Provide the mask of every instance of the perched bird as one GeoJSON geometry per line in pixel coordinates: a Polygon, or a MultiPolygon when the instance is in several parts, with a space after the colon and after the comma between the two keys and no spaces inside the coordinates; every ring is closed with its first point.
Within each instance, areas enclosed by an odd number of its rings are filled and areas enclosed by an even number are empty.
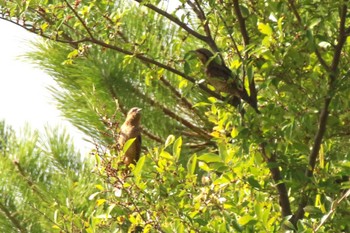
{"type": "Polygon", "coordinates": [[[130,146],[126,152],[125,152],[123,161],[125,165],[134,164],[137,162],[140,156],[141,150],[141,129],[140,125],[141,117],[141,109],[136,107],[134,107],[130,109],[128,113],[125,121],[122,125],[120,130],[120,134],[118,140],[118,145],[120,149],[122,149],[127,141],[131,139],[135,138],[135,140],[130,146]]]}
{"type": "Polygon", "coordinates": [[[222,62],[218,61],[219,59],[214,57],[213,53],[207,49],[202,48],[195,50],[198,57],[205,66],[205,71],[207,78],[208,83],[212,85],[217,91],[227,93],[233,96],[231,100],[232,104],[236,107],[240,105],[242,92],[238,90],[242,89],[242,87],[239,87],[238,81],[236,77],[234,77],[230,69],[223,64],[222,62]]]}
{"type": "Polygon", "coordinates": [[[217,91],[231,94],[235,94],[236,90],[235,89],[237,85],[232,74],[231,70],[224,65],[225,64],[220,64],[219,58],[215,58],[213,53],[207,49],[202,48],[195,50],[195,51],[198,57],[205,66],[206,64],[205,71],[208,78],[208,81],[217,91]]]}

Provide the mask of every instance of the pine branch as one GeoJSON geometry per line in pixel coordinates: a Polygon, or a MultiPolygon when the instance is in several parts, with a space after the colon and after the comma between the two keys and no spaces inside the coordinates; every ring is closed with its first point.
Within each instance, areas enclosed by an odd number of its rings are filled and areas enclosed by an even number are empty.
{"type": "Polygon", "coordinates": [[[7,207],[0,202],[0,209],[9,220],[11,222],[15,229],[16,229],[20,232],[23,233],[27,233],[27,231],[21,224],[19,220],[15,218],[13,214],[7,209],[7,207]]]}
{"type": "MultiPolygon", "coordinates": [[[[0,18],[15,24],[23,28],[44,38],[54,41],[67,44],[73,45],[74,49],[80,43],[89,42],[101,46],[105,48],[111,49],[124,54],[127,55],[133,56],[143,62],[154,65],[158,67],[162,68],[182,77],[187,80],[195,84],[202,90],[207,93],[211,96],[223,101],[226,99],[219,94],[209,89],[206,84],[202,83],[197,84],[196,80],[193,77],[189,76],[182,72],[170,66],[157,61],[142,54],[136,53],[132,51],[127,50],[115,45],[109,44],[103,41],[97,39],[93,37],[85,37],[75,40],[68,38],[63,39],[46,35],[36,30],[32,25],[29,29],[27,25],[23,25],[18,22],[13,21],[3,17],[0,18]]],[[[85,27],[88,26],[84,23],[85,27]]]]}

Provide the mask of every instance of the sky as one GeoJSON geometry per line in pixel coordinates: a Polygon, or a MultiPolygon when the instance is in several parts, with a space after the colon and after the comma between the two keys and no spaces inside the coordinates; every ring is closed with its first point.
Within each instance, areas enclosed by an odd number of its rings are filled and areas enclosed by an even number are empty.
{"type": "Polygon", "coordinates": [[[56,107],[50,91],[46,88],[55,84],[52,78],[47,74],[36,66],[27,61],[21,56],[32,49],[29,41],[39,40],[37,36],[12,23],[0,20],[0,120],[5,120],[6,124],[12,126],[18,133],[27,122],[33,128],[43,132],[45,125],[66,127],[68,132],[74,139],[75,144],[82,153],[87,153],[90,146],[83,138],[84,136],[66,120],[60,116],[60,112],[56,107]]]}

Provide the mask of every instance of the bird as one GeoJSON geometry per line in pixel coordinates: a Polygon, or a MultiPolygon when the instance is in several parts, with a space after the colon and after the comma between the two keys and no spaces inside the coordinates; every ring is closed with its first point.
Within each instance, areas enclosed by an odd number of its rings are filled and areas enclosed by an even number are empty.
{"type": "Polygon", "coordinates": [[[219,59],[215,58],[213,53],[207,49],[203,48],[195,50],[198,57],[205,66],[205,72],[208,78],[208,81],[217,91],[232,94],[237,94],[238,84],[237,86],[237,81],[233,75],[230,69],[222,63],[220,65],[219,59]]]}
{"type": "Polygon", "coordinates": [[[135,140],[130,146],[124,154],[123,161],[123,162],[127,167],[131,164],[136,164],[140,157],[141,151],[141,145],[142,141],[141,136],[141,128],[140,124],[141,120],[141,108],[136,107],[132,107],[127,114],[125,121],[120,128],[120,131],[117,143],[118,145],[119,150],[122,150],[126,142],[131,139],[135,138],[135,140]]]}
{"type": "Polygon", "coordinates": [[[215,58],[213,53],[209,49],[201,48],[194,51],[196,54],[202,63],[202,64],[206,66],[205,69],[206,76],[208,77],[207,82],[211,85],[219,92],[227,93],[232,96],[231,103],[237,108],[241,103],[241,99],[242,91],[239,90],[243,88],[239,86],[237,78],[238,77],[234,77],[230,69],[221,62],[221,63],[215,58]]]}

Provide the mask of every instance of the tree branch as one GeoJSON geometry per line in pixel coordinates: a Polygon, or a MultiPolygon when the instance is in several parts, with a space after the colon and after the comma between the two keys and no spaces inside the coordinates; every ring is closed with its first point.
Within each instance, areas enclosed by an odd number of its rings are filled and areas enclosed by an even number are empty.
{"type": "Polygon", "coordinates": [[[241,33],[243,37],[244,42],[244,46],[247,46],[250,42],[250,38],[248,34],[245,22],[245,19],[244,19],[240,10],[239,4],[238,0],[233,0],[234,10],[237,17],[237,18],[240,28],[241,33]]]}
{"type": "MultiPolygon", "coordinates": [[[[76,46],[78,43],[89,42],[107,48],[111,49],[124,54],[133,56],[138,59],[144,62],[155,65],[159,67],[169,71],[184,78],[189,81],[195,84],[201,89],[210,95],[220,100],[224,101],[225,99],[224,97],[208,88],[205,83],[201,83],[197,84],[195,79],[178,70],[174,68],[152,59],[147,57],[142,54],[135,54],[134,52],[126,50],[120,47],[106,43],[93,37],[93,36],[88,27],[74,9],[74,8],[67,3],[69,8],[70,8],[81,23],[88,33],[90,37],[87,37],[75,40],[70,40],[69,38],[63,39],[46,35],[40,32],[36,31],[34,27],[29,28],[24,25],[22,25],[18,22],[13,21],[3,17],[0,18],[15,24],[25,29],[42,37],[50,40],[59,42],[69,44],[76,46]]],[[[64,1],[67,2],[67,0],[64,1]]]]}
{"type": "Polygon", "coordinates": [[[152,105],[154,106],[158,106],[164,113],[165,114],[182,124],[200,135],[202,137],[208,140],[209,139],[211,139],[211,137],[209,133],[198,127],[194,125],[185,119],[179,116],[169,109],[165,107],[159,103],[147,96],[141,93],[137,88],[133,88],[133,91],[143,98],[144,100],[148,102],[152,105]]]}
{"type": "MultiPolygon", "coordinates": [[[[293,13],[296,18],[300,28],[303,30],[304,30],[306,26],[304,26],[300,15],[294,3],[295,3],[295,0],[288,0],[289,4],[290,7],[293,13]]],[[[330,67],[328,65],[322,57],[317,47],[315,45],[315,53],[321,65],[328,71],[330,71],[330,67]]]]}
{"type": "Polygon", "coordinates": [[[145,6],[163,16],[170,20],[172,22],[176,24],[183,29],[193,36],[205,42],[209,39],[205,36],[197,32],[192,29],[186,24],[181,21],[176,17],[161,9],[151,4],[147,3],[143,3],[143,0],[133,0],[145,6]]]}
{"type": "Polygon", "coordinates": [[[84,21],[79,15],[76,11],[69,3],[67,0],[64,0],[64,1],[76,17],[80,22],[88,34],[91,39],[94,39],[94,37],[92,33],[89,28],[84,21]]]}
{"type": "Polygon", "coordinates": [[[206,34],[206,41],[205,41],[214,52],[219,52],[219,49],[214,40],[212,37],[211,32],[209,25],[209,21],[207,19],[203,10],[200,5],[200,4],[197,0],[193,0],[196,2],[194,3],[189,0],[187,0],[187,3],[192,9],[196,14],[198,18],[201,22],[203,26],[203,28],[206,34]]]}
{"type": "MultiPolygon", "coordinates": [[[[159,67],[169,71],[184,78],[189,81],[195,84],[196,84],[196,80],[192,77],[191,77],[180,71],[174,68],[157,61],[147,57],[142,54],[138,54],[124,49],[117,46],[112,45],[96,39],[92,39],[88,38],[83,41],[90,41],[90,42],[101,46],[107,48],[120,52],[124,54],[133,56],[144,62],[155,65],[159,67]]],[[[201,89],[209,94],[214,97],[220,100],[224,100],[224,97],[223,97],[217,93],[209,89],[205,84],[201,83],[197,85],[201,88],[201,89]]]]}
{"type": "Polygon", "coordinates": [[[10,210],[6,209],[8,208],[0,202],[0,209],[9,220],[12,224],[18,231],[22,233],[26,233],[27,231],[21,224],[19,220],[16,219],[10,211],[10,210]]]}
{"type": "MultiPolygon", "coordinates": [[[[329,106],[335,91],[334,88],[334,84],[337,77],[338,66],[340,61],[341,56],[341,52],[347,39],[347,35],[345,27],[346,16],[347,12],[347,7],[345,3],[342,7],[340,15],[340,21],[338,38],[338,42],[335,47],[335,51],[333,57],[330,74],[329,73],[328,91],[324,101],[323,107],[320,113],[318,127],[314,140],[313,144],[312,149],[309,156],[309,162],[305,172],[305,176],[309,178],[313,177],[316,162],[322,142],[324,136],[326,131],[327,121],[329,114],[329,106]]],[[[295,227],[298,221],[304,217],[304,208],[308,202],[308,197],[307,193],[303,193],[298,208],[291,220],[295,227]]]]}
{"type": "Polygon", "coordinates": [[[197,117],[207,124],[210,124],[206,117],[202,116],[204,115],[202,114],[195,109],[197,108],[193,108],[193,105],[184,97],[183,97],[179,91],[177,91],[175,87],[171,85],[171,83],[162,76],[161,75],[160,80],[171,92],[174,95],[181,101],[182,105],[186,107],[190,111],[195,113],[197,117]]]}
{"type": "Polygon", "coordinates": [[[289,4],[290,7],[297,20],[299,25],[302,26],[302,20],[299,13],[298,12],[296,8],[294,2],[296,1],[294,0],[288,0],[289,4]]]}
{"type": "Polygon", "coordinates": [[[276,155],[272,153],[271,157],[268,157],[265,150],[265,145],[261,143],[260,148],[263,157],[266,162],[270,164],[269,169],[273,179],[276,185],[277,190],[279,194],[279,204],[282,210],[282,216],[284,217],[288,216],[292,214],[289,199],[287,188],[284,182],[283,181],[281,173],[277,164],[276,155]]]}

